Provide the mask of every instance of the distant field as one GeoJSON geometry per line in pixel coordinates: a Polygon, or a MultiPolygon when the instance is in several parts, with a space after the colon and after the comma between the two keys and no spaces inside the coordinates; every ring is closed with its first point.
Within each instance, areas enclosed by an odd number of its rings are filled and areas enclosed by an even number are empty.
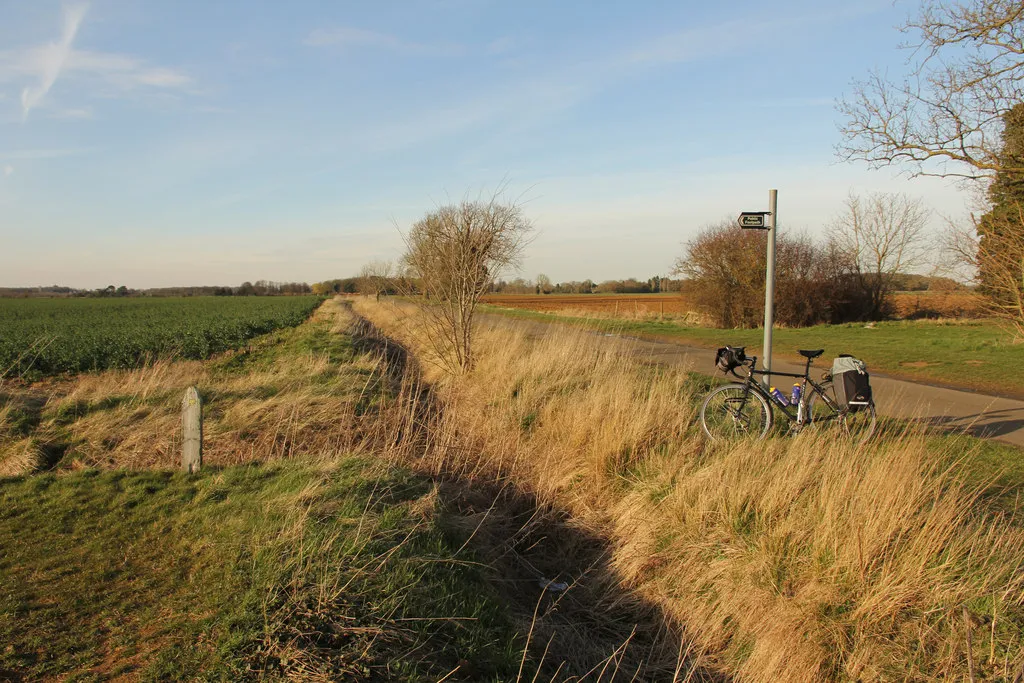
{"type": "Polygon", "coordinates": [[[52,299],[0,299],[0,375],[32,377],[134,366],[147,357],[168,356],[197,359],[244,344],[250,338],[279,328],[295,326],[307,318],[323,299],[315,296],[289,297],[224,297],[52,299]]]}
{"type": "Polygon", "coordinates": [[[919,292],[898,292],[892,297],[896,316],[905,319],[928,317],[959,318],[979,318],[987,314],[983,307],[983,299],[977,294],[961,291],[950,292],[934,291],[923,291],[919,292]]]}
{"type": "Polygon", "coordinates": [[[573,310],[584,312],[596,312],[615,315],[671,315],[676,316],[689,313],[691,309],[688,299],[678,293],[665,294],[608,294],[542,295],[492,294],[483,298],[486,303],[504,307],[548,312],[552,311],[573,310]]]}
{"type": "MultiPolygon", "coordinates": [[[[686,316],[694,311],[690,301],[683,293],[663,293],[659,294],[588,294],[563,295],[559,294],[540,295],[494,294],[483,297],[486,303],[502,307],[545,312],[560,312],[582,314],[595,314],[599,316],[644,317],[660,316],[673,317],[686,316]]],[[[919,292],[898,292],[892,297],[896,316],[900,318],[976,318],[984,315],[981,298],[970,292],[950,292],[923,291],[919,292]]]]}

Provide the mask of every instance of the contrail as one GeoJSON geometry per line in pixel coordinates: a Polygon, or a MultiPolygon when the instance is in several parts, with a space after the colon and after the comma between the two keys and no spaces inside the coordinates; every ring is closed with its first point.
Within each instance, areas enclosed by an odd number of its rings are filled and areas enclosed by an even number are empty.
{"type": "Polygon", "coordinates": [[[63,7],[63,32],[59,42],[49,44],[40,49],[35,57],[40,73],[40,81],[38,85],[24,88],[21,95],[23,111],[23,120],[27,120],[30,111],[39,104],[57,80],[72,49],[72,44],[88,8],[87,2],[63,7]]]}

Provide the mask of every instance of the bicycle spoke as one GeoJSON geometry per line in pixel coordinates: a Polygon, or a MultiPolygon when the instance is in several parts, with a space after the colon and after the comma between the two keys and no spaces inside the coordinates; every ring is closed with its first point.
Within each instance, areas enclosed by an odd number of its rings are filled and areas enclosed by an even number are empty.
{"type": "Polygon", "coordinates": [[[766,433],[771,421],[770,409],[761,396],[741,385],[727,385],[712,392],[705,401],[701,411],[701,422],[706,435],[715,440],[749,436],[760,438],[766,433]]]}
{"type": "Polygon", "coordinates": [[[867,406],[848,409],[839,408],[834,397],[833,388],[828,384],[824,388],[833,405],[829,405],[817,391],[808,396],[808,411],[811,421],[811,426],[821,429],[827,429],[835,431],[843,440],[857,444],[861,444],[865,442],[873,435],[876,423],[875,409],[873,403],[867,406]]]}

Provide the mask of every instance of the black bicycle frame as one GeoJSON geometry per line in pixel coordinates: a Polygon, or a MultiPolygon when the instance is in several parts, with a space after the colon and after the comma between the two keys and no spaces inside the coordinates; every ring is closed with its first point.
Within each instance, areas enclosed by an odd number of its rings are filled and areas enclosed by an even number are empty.
{"type": "MultiPolygon", "coordinates": [[[[798,416],[786,409],[790,406],[783,406],[755,379],[755,375],[766,377],[776,376],[797,378],[805,380],[801,392],[805,392],[808,383],[812,386],[812,390],[822,398],[833,413],[824,419],[831,419],[840,415],[840,408],[827,396],[823,385],[817,383],[811,378],[809,373],[812,359],[808,359],[803,374],[781,372],[775,371],[757,370],[756,365],[757,357],[751,357],[749,373],[744,379],[748,392],[752,389],[766,400],[770,406],[775,406],[791,422],[797,422],[798,416]]],[[[806,399],[802,395],[801,402],[806,399]]]]}

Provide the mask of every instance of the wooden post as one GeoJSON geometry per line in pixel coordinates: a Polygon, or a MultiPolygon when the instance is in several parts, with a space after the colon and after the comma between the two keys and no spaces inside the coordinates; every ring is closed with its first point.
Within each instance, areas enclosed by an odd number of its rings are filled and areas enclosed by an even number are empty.
{"type": "Polygon", "coordinates": [[[202,463],[202,408],[201,399],[196,388],[192,385],[186,391],[182,401],[182,426],[183,430],[182,469],[190,473],[196,473],[200,471],[202,463]]]}

